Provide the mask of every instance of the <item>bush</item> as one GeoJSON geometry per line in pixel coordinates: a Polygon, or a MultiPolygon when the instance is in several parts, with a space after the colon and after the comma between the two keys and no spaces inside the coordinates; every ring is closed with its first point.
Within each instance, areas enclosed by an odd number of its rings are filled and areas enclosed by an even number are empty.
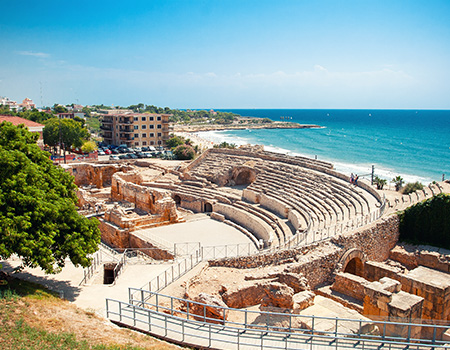
{"type": "Polygon", "coordinates": [[[450,249],[450,195],[446,194],[440,194],[429,199],[419,203],[405,210],[400,216],[400,239],[415,244],[427,244],[450,249]]]}
{"type": "Polygon", "coordinates": [[[173,154],[180,160],[187,160],[194,159],[195,155],[195,152],[192,146],[184,144],[178,146],[173,150],[173,154]]]}
{"type": "Polygon", "coordinates": [[[416,182],[414,183],[407,183],[404,187],[402,191],[403,194],[408,194],[414,192],[418,190],[422,190],[424,186],[420,182],[416,182]]]}
{"type": "Polygon", "coordinates": [[[224,141],[225,142],[223,142],[219,144],[214,144],[213,148],[222,148],[235,149],[237,147],[236,144],[231,144],[224,141]]]}

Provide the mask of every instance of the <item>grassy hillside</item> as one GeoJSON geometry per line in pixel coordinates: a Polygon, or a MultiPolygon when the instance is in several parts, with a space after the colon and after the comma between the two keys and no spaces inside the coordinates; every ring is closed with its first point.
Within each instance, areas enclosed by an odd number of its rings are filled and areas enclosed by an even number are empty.
{"type": "Polygon", "coordinates": [[[154,338],[125,329],[118,328],[89,310],[80,309],[67,301],[61,300],[43,287],[32,283],[14,279],[5,286],[0,286],[0,321],[2,325],[2,333],[0,337],[0,350],[55,349],[153,349],[157,350],[168,349],[175,349],[179,347],[160,341],[154,338]]]}

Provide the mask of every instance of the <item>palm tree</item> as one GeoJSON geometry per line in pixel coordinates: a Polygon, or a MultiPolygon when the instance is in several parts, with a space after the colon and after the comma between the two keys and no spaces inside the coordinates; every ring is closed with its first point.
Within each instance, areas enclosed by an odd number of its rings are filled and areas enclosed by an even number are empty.
{"type": "Polygon", "coordinates": [[[404,183],[404,179],[400,176],[398,176],[394,177],[391,181],[392,182],[396,185],[395,186],[396,191],[399,191],[402,187],[404,183]]]}
{"type": "Polygon", "coordinates": [[[385,185],[387,184],[387,180],[379,178],[377,175],[374,180],[374,181],[376,185],[378,190],[382,190],[384,186],[385,185]]]}

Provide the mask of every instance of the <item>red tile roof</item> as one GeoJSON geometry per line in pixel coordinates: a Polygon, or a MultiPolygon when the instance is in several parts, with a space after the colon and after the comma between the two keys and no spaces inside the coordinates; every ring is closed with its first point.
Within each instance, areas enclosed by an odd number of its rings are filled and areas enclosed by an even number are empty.
{"type": "Polygon", "coordinates": [[[18,125],[23,124],[27,127],[44,127],[44,125],[42,124],[19,117],[15,116],[0,116],[0,123],[2,123],[4,121],[10,122],[14,125],[18,125]]]}

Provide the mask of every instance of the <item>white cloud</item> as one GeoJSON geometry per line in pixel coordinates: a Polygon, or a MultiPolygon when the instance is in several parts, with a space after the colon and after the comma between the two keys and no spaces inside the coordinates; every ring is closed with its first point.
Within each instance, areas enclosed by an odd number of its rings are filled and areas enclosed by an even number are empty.
{"type": "Polygon", "coordinates": [[[41,58],[46,58],[50,57],[50,54],[40,52],[26,51],[17,51],[16,53],[20,55],[27,56],[31,56],[41,58]]]}

